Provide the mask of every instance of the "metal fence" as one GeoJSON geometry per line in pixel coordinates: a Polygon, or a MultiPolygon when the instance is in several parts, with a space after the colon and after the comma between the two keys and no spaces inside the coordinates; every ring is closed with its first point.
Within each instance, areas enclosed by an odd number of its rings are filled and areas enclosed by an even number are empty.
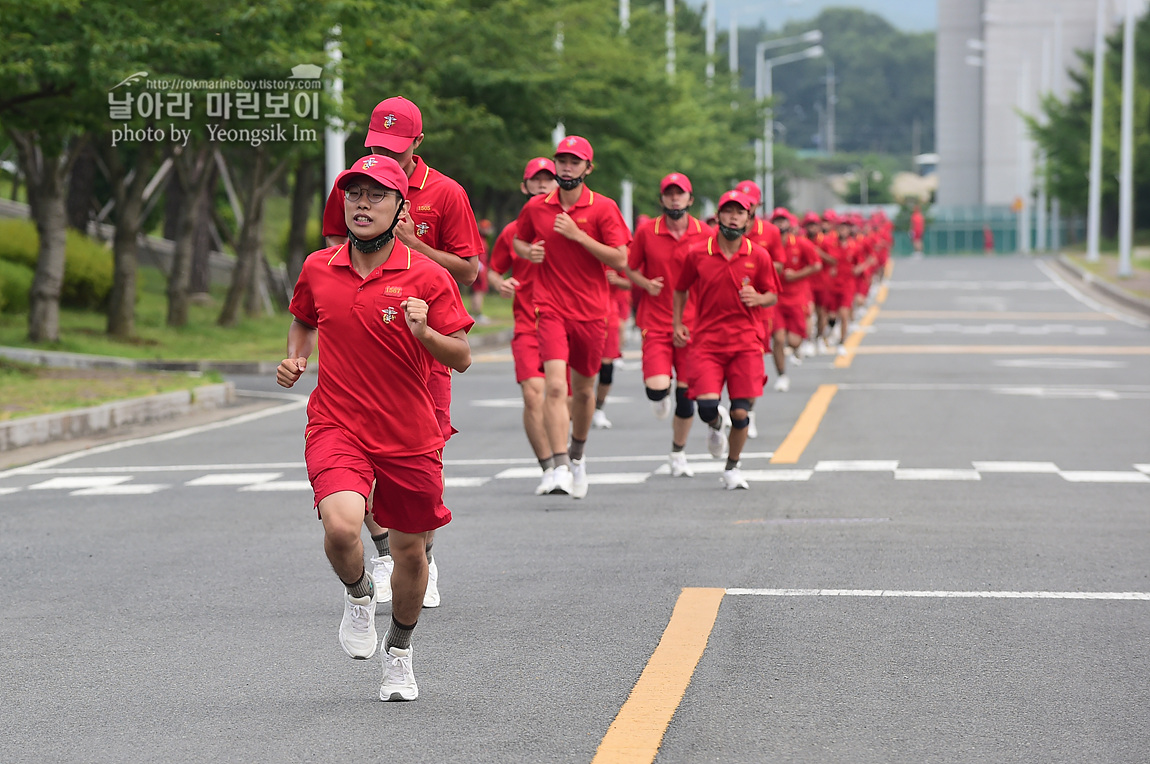
{"type": "MultiPolygon", "coordinates": [[[[988,228],[993,238],[993,252],[999,254],[1016,253],[1019,249],[1019,234],[1018,217],[1008,206],[952,207],[935,206],[928,210],[923,243],[924,254],[946,254],[983,253],[985,249],[985,235],[988,228]]],[[[1060,222],[1058,239],[1063,246],[1084,240],[1086,224],[1082,217],[1062,217],[1060,222]]],[[[908,230],[896,230],[893,254],[906,256],[914,251],[908,230]]],[[[1038,238],[1035,216],[1032,211],[1027,232],[1031,251],[1036,251],[1038,238]]],[[[1048,233],[1047,242],[1051,242],[1052,238],[1048,233]]]]}

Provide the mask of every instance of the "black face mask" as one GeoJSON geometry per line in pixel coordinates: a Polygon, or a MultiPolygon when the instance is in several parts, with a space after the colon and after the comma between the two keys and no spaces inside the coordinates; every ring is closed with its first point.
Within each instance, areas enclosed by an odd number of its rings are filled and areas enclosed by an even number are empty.
{"type": "Polygon", "coordinates": [[[663,214],[668,218],[672,220],[678,220],[684,217],[687,213],[687,209],[671,209],[663,207],[663,214]]]}
{"type": "Polygon", "coordinates": [[[746,228],[735,228],[724,225],[720,222],[718,225],[720,232],[724,238],[730,241],[736,240],[744,235],[746,228]]]}
{"type": "Polygon", "coordinates": [[[570,191],[578,187],[584,181],[584,176],[579,176],[581,177],[570,179],[556,178],[561,189],[570,191]]]}
{"type": "Polygon", "coordinates": [[[399,207],[392,223],[385,231],[376,237],[366,240],[360,239],[349,229],[348,233],[349,241],[356,249],[365,254],[371,254],[378,251],[394,238],[393,232],[398,222],[404,199],[400,197],[399,207]]]}

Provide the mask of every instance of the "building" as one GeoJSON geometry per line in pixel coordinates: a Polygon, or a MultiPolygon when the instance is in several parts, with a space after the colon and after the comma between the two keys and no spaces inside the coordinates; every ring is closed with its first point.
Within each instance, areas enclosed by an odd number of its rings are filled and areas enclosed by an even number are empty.
{"type": "MultiPolygon", "coordinates": [[[[1068,85],[1067,70],[1082,66],[1076,51],[1093,49],[1099,0],[938,0],[938,32],[936,54],[936,148],[939,154],[937,202],[942,205],[1009,205],[1029,196],[1035,185],[1035,146],[1029,139],[1019,113],[1036,115],[1043,93],[1064,93],[1068,85]]],[[[1126,0],[1103,0],[1108,34],[1120,25],[1126,0]]],[[[1134,0],[1137,15],[1144,13],[1150,0],[1134,0]]]]}

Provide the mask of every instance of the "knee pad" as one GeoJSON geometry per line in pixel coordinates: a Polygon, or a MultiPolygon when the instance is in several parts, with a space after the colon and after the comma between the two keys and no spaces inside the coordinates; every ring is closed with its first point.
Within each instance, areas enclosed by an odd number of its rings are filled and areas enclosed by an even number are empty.
{"type": "Polygon", "coordinates": [[[742,430],[748,428],[750,424],[750,420],[749,416],[741,419],[736,419],[732,417],[732,430],[742,430]]]}
{"type": "Polygon", "coordinates": [[[698,412],[701,420],[705,422],[710,423],[719,418],[719,408],[720,402],[716,399],[710,399],[706,400],[700,400],[696,401],[698,408],[698,412]]]}
{"type": "Polygon", "coordinates": [[[683,419],[689,419],[693,417],[695,410],[695,402],[688,397],[688,388],[682,387],[676,387],[676,400],[675,417],[683,419]]]}
{"type": "Polygon", "coordinates": [[[668,396],[670,392],[670,388],[664,389],[655,389],[645,386],[646,396],[650,401],[655,402],[662,400],[668,396]]]}
{"type": "Polygon", "coordinates": [[[614,364],[611,362],[609,363],[603,363],[600,368],[599,375],[599,383],[605,385],[611,385],[613,381],[614,364]]]}
{"type": "Polygon", "coordinates": [[[735,398],[730,401],[731,410],[741,409],[747,411],[748,413],[753,410],[754,401],[748,398],[735,398]]]}

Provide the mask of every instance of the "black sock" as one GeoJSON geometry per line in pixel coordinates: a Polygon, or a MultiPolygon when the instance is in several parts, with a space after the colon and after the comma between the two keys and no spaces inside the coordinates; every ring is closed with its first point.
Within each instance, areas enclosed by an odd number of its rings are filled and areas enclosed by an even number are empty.
{"type": "Polygon", "coordinates": [[[417,624],[405,625],[401,624],[392,614],[391,623],[385,641],[385,650],[389,649],[393,647],[400,649],[410,649],[412,633],[417,624]]]}
{"type": "Polygon", "coordinates": [[[571,440],[571,444],[568,451],[568,455],[571,460],[580,460],[583,458],[586,441],[573,438],[571,440]]]}
{"type": "Polygon", "coordinates": [[[429,565],[432,561],[432,556],[431,552],[433,544],[433,542],[426,544],[425,549],[426,558],[429,565]]]}
{"type": "Polygon", "coordinates": [[[725,470],[729,471],[730,470],[735,469],[738,465],[738,460],[734,459],[728,458],[726,462],[725,470]]]}
{"type": "Polygon", "coordinates": [[[540,466],[544,471],[552,469],[556,466],[554,456],[550,456],[545,459],[538,459],[540,466]]]}
{"type": "Polygon", "coordinates": [[[677,444],[673,442],[672,446],[672,452],[682,452],[685,448],[685,444],[681,445],[677,444]]]}
{"type": "Polygon", "coordinates": [[[556,468],[563,466],[570,466],[570,461],[567,453],[557,453],[552,457],[556,468]]]}
{"type": "Polygon", "coordinates": [[[375,545],[379,557],[387,556],[390,555],[388,532],[384,531],[380,536],[372,535],[371,538],[375,545]]]}
{"type": "Polygon", "coordinates": [[[374,589],[372,577],[368,575],[365,568],[359,578],[354,584],[350,584],[343,582],[348,593],[352,597],[356,598],[371,597],[374,589]]]}

